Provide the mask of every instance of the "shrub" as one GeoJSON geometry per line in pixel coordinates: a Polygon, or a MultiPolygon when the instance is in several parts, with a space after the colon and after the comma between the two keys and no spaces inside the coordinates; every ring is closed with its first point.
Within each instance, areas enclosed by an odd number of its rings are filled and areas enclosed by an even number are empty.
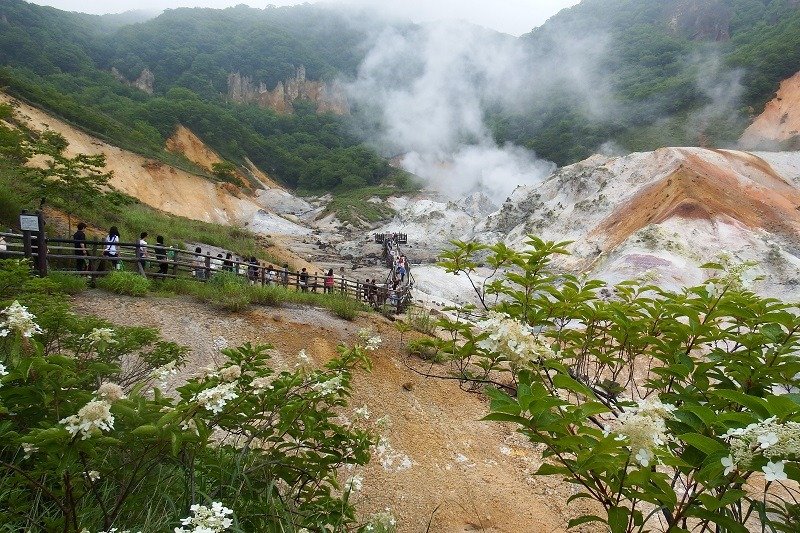
{"type": "Polygon", "coordinates": [[[645,280],[621,283],[610,289],[604,282],[555,273],[550,267],[551,256],[566,253],[565,243],[546,242],[531,236],[526,252],[515,252],[500,244],[492,247],[459,242],[443,256],[442,265],[451,272],[474,276],[477,256],[490,252],[487,261],[500,276],[483,284],[481,317],[474,320],[475,308],[462,310],[457,320],[443,321],[451,339],[439,343],[451,356],[463,382],[495,384],[485,391],[492,398],[490,420],[514,423],[532,441],[542,447],[545,461],[537,474],[559,476],[578,488],[572,499],[592,499],[599,515],[578,515],[568,526],[600,521],[613,533],[649,530],[680,532],[800,531],[800,508],[787,488],[800,480],[800,396],[796,381],[800,375],[800,317],[795,307],[773,299],[763,299],[749,290],[746,266],[706,264],[713,277],[704,285],[671,292],[647,284],[645,280]],[[499,304],[490,308],[484,296],[497,295],[499,304]]]}
{"type": "Polygon", "coordinates": [[[256,285],[251,287],[251,302],[255,304],[264,305],[273,307],[278,306],[287,298],[285,296],[286,290],[280,287],[273,285],[256,285]]]}
{"type": "Polygon", "coordinates": [[[86,290],[88,286],[87,278],[84,276],[71,275],[58,272],[50,272],[47,277],[58,286],[61,291],[67,294],[77,294],[86,290]]]}
{"type": "Polygon", "coordinates": [[[324,303],[326,308],[332,311],[334,315],[345,320],[352,321],[357,317],[359,313],[364,307],[361,303],[356,300],[340,295],[333,296],[327,296],[324,303]]]}
{"type": "Polygon", "coordinates": [[[131,272],[121,271],[114,271],[100,278],[97,283],[97,286],[102,289],[117,294],[131,296],[143,296],[148,293],[151,284],[149,279],[143,276],[131,272]]]}
{"type": "MultiPolygon", "coordinates": [[[[0,453],[0,521],[7,530],[79,531],[120,530],[171,531],[191,514],[203,514],[199,504],[231,520],[234,531],[348,531],[358,529],[349,488],[342,489],[336,474],[346,466],[366,465],[375,439],[365,426],[338,424],[337,412],[347,406],[353,370],[369,367],[369,343],[341,349],[340,355],[320,369],[300,368],[278,373],[270,367],[269,346],[247,346],[223,350],[224,366],[199,377],[191,378],[170,395],[162,394],[163,383],[182,365],[186,349],[161,341],[155,331],[144,328],[119,328],[95,319],[61,312],[59,297],[37,298],[36,288],[22,281],[12,292],[21,302],[0,308],[0,329],[9,330],[0,339],[0,453]],[[24,306],[35,300],[43,313],[33,314],[24,306]]],[[[0,280],[28,275],[13,262],[0,262],[0,280]]]]}
{"type": "Polygon", "coordinates": [[[421,333],[428,335],[432,335],[435,333],[438,321],[431,314],[429,310],[413,306],[407,310],[406,318],[408,323],[411,328],[421,333]]]}

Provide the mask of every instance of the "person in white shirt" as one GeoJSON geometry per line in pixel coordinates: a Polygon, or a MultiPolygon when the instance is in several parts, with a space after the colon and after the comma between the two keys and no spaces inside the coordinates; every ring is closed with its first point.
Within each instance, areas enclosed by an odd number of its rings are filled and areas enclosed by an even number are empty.
{"type": "Polygon", "coordinates": [[[105,245],[103,253],[103,256],[109,257],[113,268],[116,269],[119,262],[118,258],[119,254],[119,249],[120,235],[116,226],[112,226],[109,230],[109,232],[105,239],[105,245]]]}

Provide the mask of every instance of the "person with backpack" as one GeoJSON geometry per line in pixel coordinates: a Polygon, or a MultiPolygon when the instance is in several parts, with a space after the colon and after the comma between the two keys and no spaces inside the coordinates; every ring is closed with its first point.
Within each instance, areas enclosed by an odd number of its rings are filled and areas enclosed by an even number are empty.
{"type": "Polygon", "coordinates": [[[303,267],[298,277],[298,281],[302,292],[308,292],[308,285],[309,275],[306,268],[303,267]]]}
{"type": "Polygon", "coordinates": [[[105,238],[103,256],[108,257],[113,269],[119,269],[119,251],[120,235],[117,226],[112,226],[109,230],[108,234],[105,238]]]}

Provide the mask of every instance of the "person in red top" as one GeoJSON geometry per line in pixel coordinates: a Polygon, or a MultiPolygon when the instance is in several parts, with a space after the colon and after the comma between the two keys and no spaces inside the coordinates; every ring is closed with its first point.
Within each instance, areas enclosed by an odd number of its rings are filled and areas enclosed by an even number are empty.
{"type": "Polygon", "coordinates": [[[334,277],[333,270],[331,267],[327,273],[324,278],[324,293],[332,293],[334,285],[334,277]]]}

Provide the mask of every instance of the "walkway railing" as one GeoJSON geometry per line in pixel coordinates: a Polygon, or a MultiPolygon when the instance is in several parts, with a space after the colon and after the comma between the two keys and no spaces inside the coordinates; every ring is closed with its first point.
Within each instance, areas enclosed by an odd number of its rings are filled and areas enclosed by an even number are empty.
{"type": "Polygon", "coordinates": [[[304,292],[314,292],[343,295],[360,301],[377,309],[400,313],[412,302],[409,288],[393,290],[385,284],[372,284],[337,276],[330,277],[323,275],[290,271],[279,267],[269,268],[268,264],[219,258],[208,252],[204,254],[182,249],[157,245],[141,246],[137,243],[115,243],[117,255],[113,256],[104,253],[107,243],[103,241],[82,241],[86,249],[76,248],[75,240],[41,237],[41,233],[23,232],[23,234],[9,233],[0,233],[5,242],[6,250],[0,249],[0,259],[15,258],[28,258],[42,277],[51,270],[75,275],[95,277],[106,275],[115,270],[131,271],[153,279],[182,278],[205,282],[220,272],[229,272],[247,279],[252,284],[273,285],[304,292]],[[40,258],[40,249],[45,252],[40,258]]]}

